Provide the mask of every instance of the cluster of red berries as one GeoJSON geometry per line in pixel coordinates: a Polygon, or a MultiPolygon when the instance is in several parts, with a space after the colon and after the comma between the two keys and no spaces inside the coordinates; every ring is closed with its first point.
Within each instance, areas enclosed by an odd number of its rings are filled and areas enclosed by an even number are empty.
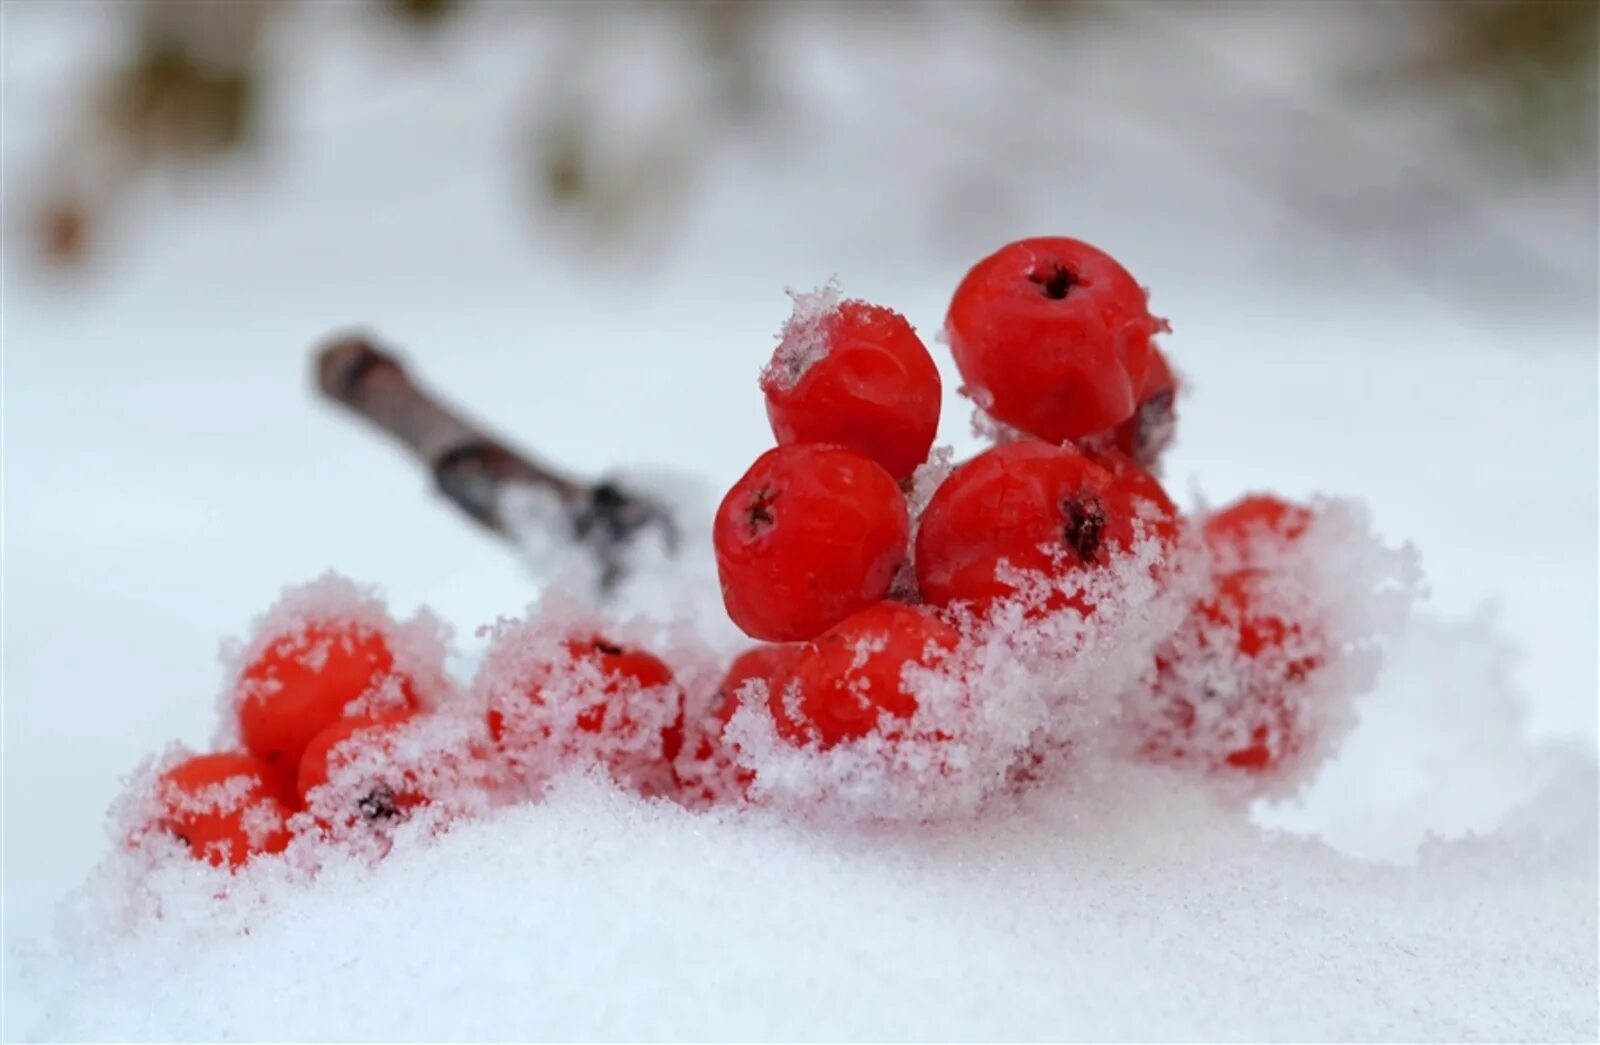
{"type": "MultiPolygon", "coordinates": [[[[236,675],[229,702],[241,748],[191,757],[167,769],[156,782],[159,811],[153,823],[142,825],[175,836],[196,857],[217,865],[240,866],[255,854],[279,852],[288,846],[295,814],[306,810],[314,796],[360,749],[380,748],[423,710],[415,677],[396,665],[393,631],[380,622],[328,614],[267,635],[236,675]]],[[[351,819],[392,819],[426,800],[424,794],[399,782],[373,781],[347,813],[351,819]]],[[[305,828],[324,832],[333,827],[325,817],[306,817],[305,828]]]]}
{"type": "MultiPolygon", "coordinates": [[[[906,502],[936,437],[941,396],[939,374],[925,346],[902,315],[861,301],[801,300],[761,381],[777,447],[764,453],[725,495],[715,519],[714,542],[726,612],[746,634],[765,643],[737,662],[728,686],[760,678],[777,735],[795,744],[829,746],[874,732],[891,737],[919,706],[906,681],[907,664],[935,665],[957,646],[962,621],[983,620],[1001,603],[1022,599],[1024,579],[1042,578],[1047,595],[1027,602],[1027,617],[1095,610],[1089,579],[1146,540],[1174,548],[1187,524],[1150,470],[1172,435],[1177,385],[1153,338],[1168,326],[1148,311],[1146,291],[1110,256],[1075,239],[1039,237],[1010,244],[977,264],[955,290],[945,327],[967,393],[1008,438],[944,476],[917,519],[906,502]]],[[[1260,564],[1233,563],[1194,609],[1195,628],[1233,627],[1247,657],[1281,642],[1297,625],[1258,613],[1260,564]]],[[[1305,528],[1307,512],[1273,499],[1256,498],[1214,516],[1203,531],[1210,544],[1247,547],[1270,535],[1291,539],[1305,528]]],[[[1260,770],[1289,751],[1293,727],[1275,721],[1250,732],[1258,738],[1223,761],[1260,770]]],[[[1184,706],[1192,723],[1197,696],[1169,680],[1171,711],[1149,753],[1182,758],[1184,706]]],[[[1278,679],[1259,683],[1261,706],[1292,708],[1278,679]]]]}
{"type": "Polygon", "coordinates": [[[153,834],[176,838],[197,859],[236,869],[258,854],[282,852],[295,836],[334,837],[381,829],[406,819],[415,811],[472,790],[487,803],[514,801],[536,794],[537,778],[593,758],[619,782],[646,795],[677,795],[686,786],[675,770],[684,741],[684,695],[670,668],[658,656],[579,630],[553,640],[510,629],[497,636],[471,689],[451,687],[442,670],[443,650],[395,655],[404,642],[400,626],[370,604],[353,613],[336,599],[280,627],[270,624],[231,683],[228,700],[239,748],[192,756],[166,769],[154,782],[156,800],[134,828],[134,844],[153,834]],[[447,719],[462,727],[429,737],[427,726],[447,719]]]}
{"type": "Polygon", "coordinates": [[[663,659],[576,622],[500,626],[470,689],[453,689],[442,670],[443,653],[417,654],[380,607],[342,612],[336,604],[269,623],[230,686],[238,749],[189,758],[160,774],[156,809],[140,829],[177,837],[195,857],[228,868],[287,847],[294,836],[382,826],[443,802],[448,788],[510,801],[538,793],[527,785],[573,765],[597,765],[634,791],[696,803],[743,798],[759,772],[724,732],[742,705],[767,714],[775,736],[797,749],[826,749],[871,736],[898,740],[919,708],[911,668],[939,670],[977,629],[1020,607],[1023,626],[1065,613],[1091,618],[1110,569],[1143,548],[1153,577],[1192,531],[1206,550],[1209,585],[1150,666],[1141,750],[1149,759],[1201,761],[1209,768],[1263,773],[1301,752],[1311,730],[1300,691],[1327,660],[1315,622],[1281,597],[1274,572],[1315,521],[1308,509],[1258,495],[1189,525],[1151,471],[1172,433],[1177,383],[1153,339],[1167,324],[1149,314],[1145,292],[1114,259],[1078,240],[1051,238],[1015,242],[977,264],[957,288],[947,318],[948,339],[968,393],[1008,438],[944,474],[930,458],[943,394],[936,364],[906,318],[884,307],[827,296],[800,302],[761,381],[777,447],[762,454],[720,503],[712,532],[724,601],[731,620],[761,644],[738,656],[706,699],[694,701],[663,659]],[[468,726],[418,759],[417,729],[450,716],[468,726]],[[1213,666],[1222,664],[1231,692],[1219,694],[1213,666]],[[907,498],[938,483],[918,512],[907,498]]]}

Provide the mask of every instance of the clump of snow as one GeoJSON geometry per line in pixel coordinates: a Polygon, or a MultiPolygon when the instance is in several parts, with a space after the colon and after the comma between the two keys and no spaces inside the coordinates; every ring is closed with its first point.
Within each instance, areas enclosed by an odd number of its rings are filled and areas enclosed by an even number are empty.
{"type": "Polygon", "coordinates": [[[503,769],[486,742],[482,717],[470,703],[459,699],[430,714],[414,716],[389,728],[378,726],[360,731],[337,749],[326,783],[309,791],[304,809],[289,819],[294,836],[287,859],[306,872],[314,872],[324,861],[330,845],[380,858],[391,848],[395,831],[404,823],[414,832],[438,832],[465,818],[480,815],[506,797],[501,793],[503,769]]]}
{"type": "Polygon", "coordinates": [[[587,556],[575,555],[570,509],[566,501],[551,486],[516,482],[505,484],[498,493],[496,509],[514,546],[533,576],[541,581],[561,576],[572,570],[588,567],[598,576],[598,568],[587,556]]]}
{"type": "Polygon", "coordinates": [[[1538,795],[1563,779],[1582,779],[1583,766],[1593,761],[1593,751],[1535,742],[1529,732],[1527,706],[1510,679],[1517,653],[1495,628],[1492,615],[1482,611],[1472,619],[1451,623],[1423,615],[1408,623],[1404,639],[1385,650],[1382,671],[1374,691],[1356,703],[1358,724],[1305,789],[1291,797],[1256,804],[1252,818],[1265,827],[1317,836],[1341,852],[1366,859],[1413,864],[1429,840],[1489,835],[1513,818],[1524,829],[1537,827],[1542,816],[1538,795]]]}
{"type": "Polygon", "coordinates": [[[794,388],[812,366],[828,354],[833,327],[842,301],[837,277],[814,291],[802,293],[791,288],[786,290],[793,302],[793,312],[781,329],[778,345],[760,377],[762,387],[785,391],[794,388]]]}
{"type": "Polygon", "coordinates": [[[1123,695],[1129,744],[1204,773],[1237,776],[1250,792],[1293,793],[1337,748],[1353,724],[1353,701],[1376,684],[1384,646],[1402,630],[1423,583],[1414,549],[1385,547],[1373,534],[1365,510],[1355,503],[1320,499],[1313,503],[1309,528],[1293,540],[1270,540],[1267,533],[1256,534],[1248,571],[1228,544],[1206,548],[1207,587],[1180,627],[1163,642],[1136,685],[1123,695]]]}
{"type": "Polygon", "coordinates": [[[648,794],[666,794],[674,790],[665,738],[670,730],[682,728],[684,697],[680,685],[672,678],[656,683],[604,672],[595,652],[620,654],[631,647],[602,616],[562,600],[548,600],[522,620],[503,620],[487,631],[490,646],[473,682],[474,699],[492,714],[503,737],[502,754],[519,778],[535,788],[566,770],[594,765],[606,767],[620,783],[648,794]]]}
{"type": "Polygon", "coordinates": [[[740,765],[753,772],[752,798],[809,817],[923,822],[971,816],[1012,785],[1020,767],[1034,774],[1055,768],[1059,762],[1099,758],[1122,694],[1152,661],[1156,645],[1176,627],[1192,597],[1191,550],[1181,553],[1149,536],[1105,568],[1055,578],[1020,573],[1013,577],[1019,593],[980,618],[957,616],[961,640],[956,650],[933,667],[907,664],[905,682],[918,703],[916,711],[893,738],[876,734],[829,748],[798,747],[777,736],[761,688],[749,689],[727,730],[740,765]],[[1044,611],[1064,590],[1095,606],[1093,614],[1072,606],[1044,611]]]}

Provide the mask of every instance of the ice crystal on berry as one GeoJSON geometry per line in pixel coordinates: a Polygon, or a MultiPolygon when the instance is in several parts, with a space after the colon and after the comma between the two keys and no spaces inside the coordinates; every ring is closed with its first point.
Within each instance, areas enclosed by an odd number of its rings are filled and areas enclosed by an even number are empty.
{"type": "Polygon", "coordinates": [[[815,290],[808,292],[786,290],[793,302],[793,311],[779,335],[779,342],[771,360],[763,370],[760,380],[781,390],[792,389],[812,366],[827,354],[829,347],[829,325],[837,314],[842,298],[837,277],[815,290]]]}

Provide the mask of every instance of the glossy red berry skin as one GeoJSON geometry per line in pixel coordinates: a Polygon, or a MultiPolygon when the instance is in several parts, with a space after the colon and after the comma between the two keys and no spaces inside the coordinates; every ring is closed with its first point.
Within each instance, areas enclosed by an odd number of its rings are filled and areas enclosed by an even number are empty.
{"type": "MultiPolygon", "coordinates": [[[[989,450],[956,469],[932,497],[922,517],[916,545],[916,568],[919,587],[925,602],[940,608],[960,601],[981,614],[996,601],[1015,594],[1016,588],[996,575],[1004,561],[1013,568],[1058,577],[1109,562],[1116,549],[1129,547],[1133,538],[1132,516],[1112,474],[1077,451],[1031,440],[1007,444],[989,450]]],[[[1046,610],[1078,603],[1065,586],[1049,599],[1046,610]]]]}
{"type": "Polygon", "coordinates": [[[1133,415],[1112,429],[1107,442],[1146,468],[1153,468],[1173,438],[1176,425],[1177,382],[1163,354],[1153,344],[1150,353],[1150,365],[1133,415]]]}
{"type": "Polygon", "coordinates": [[[963,379],[993,418],[1048,442],[1059,443],[1111,429],[1134,416],[1151,363],[1151,337],[1157,325],[1148,312],[1144,291],[1114,259],[1088,244],[1064,237],[1025,239],[1008,245],[976,264],[956,289],[946,320],[951,349],[963,379]]]}
{"type": "Polygon", "coordinates": [[[747,634],[762,641],[787,642],[813,638],[852,613],[884,598],[907,551],[910,527],[906,503],[897,483],[880,465],[852,450],[835,446],[800,444],[767,451],[730,490],[718,508],[713,535],[722,592],[729,617],[747,634]]]}
{"type": "Polygon", "coordinates": [[[779,737],[800,747],[815,743],[825,748],[878,731],[892,737],[896,731],[883,720],[911,718],[918,706],[916,697],[906,686],[903,671],[909,663],[933,668],[958,645],[959,633],[930,613],[899,603],[882,602],[857,612],[802,647],[776,679],[768,702],[779,737]]]}
{"type": "Polygon", "coordinates": [[[164,772],[158,782],[158,795],[165,809],[157,825],[187,845],[193,858],[236,870],[257,854],[282,852],[290,839],[284,823],[291,812],[269,768],[259,759],[246,753],[229,752],[195,756],[164,772]]]}
{"type": "Polygon", "coordinates": [[[814,336],[824,339],[823,353],[796,375],[796,367],[783,364],[784,344],[762,375],[761,384],[772,429],[779,445],[818,443],[842,445],[875,460],[896,479],[906,479],[926,458],[937,432],[941,402],[941,379],[931,356],[906,319],[892,310],[860,301],[846,301],[820,320],[814,336]]]}
{"type": "Polygon", "coordinates": [[[343,620],[314,621],[299,631],[278,636],[244,668],[239,684],[238,719],[245,748],[265,761],[292,791],[302,754],[313,737],[344,716],[347,706],[392,679],[399,699],[410,708],[419,705],[408,678],[396,675],[392,650],[384,635],[366,626],[343,620]]]}
{"type": "MultiPolygon", "coordinates": [[[[357,755],[374,752],[383,760],[395,733],[416,718],[417,713],[412,708],[383,714],[344,718],[327,727],[308,744],[299,765],[297,787],[300,802],[304,806],[315,789],[323,786],[357,755]]],[[[349,812],[349,818],[379,821],[403,817],[408,811],[426,803],[428,798],[415,776],[402,769],[389,773],[381,773],[362,794],[354,796],[354,806],[349,812]]]]}
{"type": "Polygon", "coordinates": [[[1250,494],[1206,517],[1201,533],[1210,552],[1225,568],[1254,567],[1270,564],[1267,559],[1302,539],[1316,516],[1310,508],[1267,494],[1250,494]]]}
{"type": "Polygon", "coordinates": [[[1263,773],[1278,769],[1304,751],[1311,738],[1304,690],[1308,680],[1327,660],[1313,626],[1294,617],[1272,593],[1273,576],[1263,570],[1239,569],[1217,575],[1210,594],[1198,601],[1181,634],[1158,654],[1156,690],[1162,717],[1145,750],[1156,759],[1172,761],[1203,759],[1212,770],[1263,773]],[[1232,745],[1219,750],[1212,744],[1195,745],[1200,719],[1197,705],[1224,699],[1232,745]],[[1236,686],[1226,699],[1193,680],[1213,673],[1185,671],[1188,658],[1221,660],[1236,686]]]}

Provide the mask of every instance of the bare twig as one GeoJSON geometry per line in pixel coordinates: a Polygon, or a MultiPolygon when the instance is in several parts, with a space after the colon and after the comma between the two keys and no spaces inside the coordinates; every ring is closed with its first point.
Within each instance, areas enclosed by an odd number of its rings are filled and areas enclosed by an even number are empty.
{"type": "Polygon", "coordinates": [[[587,482],[543,465],[490,435],[473,422],[451,410],[413,381],[397,359],[360,335],[332,338],[316,356],[316,381],[321,393],[395,437],[430,471],[439,490],[478,523],[514,543],[520,536],[505,509],[507,491],[519,488],[545,491],[561,507],[560,515],[550,525],[569,528],[563,536],[588,549],[597,561],[601,590],[610,590],[624,576],[623,550],[644,530],[655,530],[669,550],[676,550],[677,528],[665,506],[609,481],[587,482]]]}

